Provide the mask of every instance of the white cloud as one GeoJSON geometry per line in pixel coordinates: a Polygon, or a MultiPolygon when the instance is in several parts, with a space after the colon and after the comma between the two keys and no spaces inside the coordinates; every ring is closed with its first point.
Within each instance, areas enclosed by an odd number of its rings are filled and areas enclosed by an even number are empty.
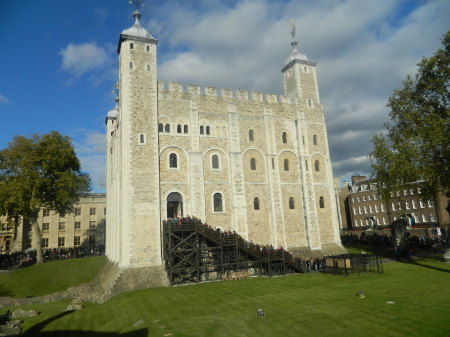
{"type": "Polygon", "coordinates": [[[176,82],[281,94],[283,90],[281,71],[285,58],[291,53],[289,30],[289,19],[294,18],[297,28],[298,50],[307,55],[308,59],[318,62],[317,68],[319,92],[325,111],[331,158],[336,176],[348,176],[349,172],[371,172],[370,164],[367,155],[372,150],[371,137],[383,129],[383,124],[389,120],[389,109],[385,107],[389,97],[395,89],[401,87],[401,81],[409,74],[414,75],[423,55],[430,56],[441,46],[440,39],[445,32],[450,29],[450,7],[447,0],[432,0],[420,2],[411,2],[400,0],[385,0],[375,1],[345,0],[332,2],[328,0],[279,2],[246,0],[221,3],[216,9],[201,3],[194,6],[190,0],[180,6],[177,1],[168,0],[158,8],[152,7],[148,16],[153,20],[146,26],[159,41],[158,47],[165,51],[159,55],[159,79],[168,82],[176,82]]]}
{"type": "Polygon", "coordinates": [[[10,102],[8,98],[9,97],[3,96],[5,95],[0,95],[0,104],[8,104],[10,102]]]}
{"type": "Polygon", "coordinates": [[[106,135],[96,130],[81,129],[72,133],[74,147],[81,164],[83,171],[88,173],[92,179],[94,191],[97,191],[105,189],[106,183],[106,157],[105,153],[106,149],[106,135]]]}
{"type": "Polygon", "coordinates": [[[111,69],[112,65],[114,64],[112,55],[114,47],[110,44],[103,47],[98,46],[94,41],[89,43],[76,44],[71,43],[65,48],[61,49],[60,54],[62,57],[62,62],[61,69],[66,71],[74,77],[66,82],[70,85],[75,78],[79,78],[84,75],[89,73],[91,74],[90,79],[95,86],[106,80],[111,78],[111,73],[115,74],[118,72],[111,69]]]}

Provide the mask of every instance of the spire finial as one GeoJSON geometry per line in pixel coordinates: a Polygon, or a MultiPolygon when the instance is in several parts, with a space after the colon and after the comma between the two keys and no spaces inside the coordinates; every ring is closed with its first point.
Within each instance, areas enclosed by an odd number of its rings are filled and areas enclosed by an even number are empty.
{"type": "Polygon", "coordinates": [[[292,18],[290,21],[291,30],[290,35],[292,36],[293,40],[291,43],[291,45],[295,48],[297,45],[297,41],[295,40],[296,32],[296,28],[294,22],[294,21],[292,18]]]}

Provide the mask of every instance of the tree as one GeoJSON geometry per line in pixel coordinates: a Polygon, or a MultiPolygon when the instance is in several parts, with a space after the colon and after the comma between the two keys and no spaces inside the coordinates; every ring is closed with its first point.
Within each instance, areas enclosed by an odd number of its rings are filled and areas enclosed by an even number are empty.
{"type": "Polygon", "coordinates": [[[37,252],[37,263],[42,262],[42,233],[38,221],[39,211],[43,208],[56,212],[63,216],[74,211],[74,206],[79,200],[79,195],[91,190],[91,181],[89,175],[80,171],[81,167],[72,145],[71,140],[68,136],[63,136],[55,131],[44,135],[32,134],[28,137],[24,136],[15,136],[6,149],[0,150],[0,214],[6,215],[7,221],[17,227],[22,222],[27,221],[32,224],[36,240],[35,245],[37,252]]]}
{"type": "Polygon", "coordinates": [[[419,68],[414,80],[410,75],[403,82],[403,88],[395,90],[388,102],[387,106],[391,108],[390,117],[392,122],[384,124],[388,132],[375,135],[372,139],[374,150],[369,154],[374,172],[374,177],[379,186],[383,199],[388,200],[391,192],[401,190],[405,185],[422,180],[422,195],[433,200],[440,192],[450,197],[450,174],[449,170],[450,156],[450,30],[441,39],[443,46],[430,58],[423,57],[421,62],[417,64],[419,68]]]}

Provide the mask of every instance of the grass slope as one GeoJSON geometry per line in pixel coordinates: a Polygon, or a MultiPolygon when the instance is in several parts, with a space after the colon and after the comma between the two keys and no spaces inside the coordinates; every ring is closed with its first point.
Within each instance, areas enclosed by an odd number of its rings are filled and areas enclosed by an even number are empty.
{"type": "Polygon", "coordinates": [[[0,275],[0,297],[24,298],[28,296],[40,296],[63,291],[75,285],[92,281],[106,261],[106,257],[93,257],[89,258],[61,260],[38,264],[25,268],[16,270],[6,275],[0,275]]]}
{"type": "Polygon", "coordinates": [[[103,304],[85,303],[86,309],[68,314],[61,313],[70,300],[36,305],[22,306],[23,309],[36,309],[43,313],[36,317],[24,318],[25,336],[131,336],[135,337],[154,336],[260,336],[418,336],[447,336],[450,330],[450,264],[431,260],[418,260],[407,263],[392,263],[384,266],[385,274],[353,275],[348,278],[319,273],[302,274],[275,278],[253,278],[236,282],[215,282],[175,288],[156,288],[124,293],[115,297],[103,304]],[[266,311],[266,318],[256,317],[258,307],[266,311]],[[356,295],[359,290],[365,291],[366,297],[360,300],[356,295]],[[140,320],[144,322],[138,326],[132,325],[140,320]],[[396,304],[386,304],[391,300],[396,304]]]}

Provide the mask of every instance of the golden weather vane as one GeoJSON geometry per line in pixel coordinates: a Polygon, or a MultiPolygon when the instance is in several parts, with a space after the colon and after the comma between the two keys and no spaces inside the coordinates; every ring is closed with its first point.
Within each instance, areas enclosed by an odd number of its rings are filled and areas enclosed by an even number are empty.
{"type": "Polygon", "coordinates": [[[144,8],[143,0],[131,0],[127,1],[131,4],[134,4],[136,8],[136,11],[138,11],[139,7],[140,4],[142,8],[143,6],[144,8]]]}

